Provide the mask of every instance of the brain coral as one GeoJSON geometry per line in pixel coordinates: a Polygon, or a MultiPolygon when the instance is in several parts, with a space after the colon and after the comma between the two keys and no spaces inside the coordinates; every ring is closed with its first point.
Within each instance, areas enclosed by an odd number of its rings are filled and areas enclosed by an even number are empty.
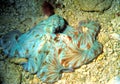
{"type": "Polygon", "coordinates": [[[63,18],[57,15],[52,15],[47,19],[39,23],[33,28],[27,32],[23,34],[17,31],[14,31],[10,32],[2,37],[0,40],[0,46],[2,46],[4,53],[9,57],[13,57],[24,58],[28,59],[28,61],[21,64],[25,70],[31,72],[29,73],[37,74],[37,75],[43,82],[47,82],[51,83],[59,80],[63,72],[70,72],[74,71],[74,69],[78,68],[84,64],[85,64],[91,61],[99,55],[102,51],[102,45],[97,41],[96,36],[100,29],[100,27],[98,23],[94,21],[83,21],[79,23],[79,27],[76,29],[68,25],[64,26],[65,24],[65,22],[63,18]],[[61,32],[59,32],[55,33],[56,30],[61,32]]]}

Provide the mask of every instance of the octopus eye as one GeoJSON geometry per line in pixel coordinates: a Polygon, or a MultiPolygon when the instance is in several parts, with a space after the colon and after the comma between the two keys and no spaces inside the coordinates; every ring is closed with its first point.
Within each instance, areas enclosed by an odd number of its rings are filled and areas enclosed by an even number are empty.
{"type": "Polygon", "coordinates": [[[15,37],[16,41],[17,40],[19,36],[17,34],[15,37]]]}

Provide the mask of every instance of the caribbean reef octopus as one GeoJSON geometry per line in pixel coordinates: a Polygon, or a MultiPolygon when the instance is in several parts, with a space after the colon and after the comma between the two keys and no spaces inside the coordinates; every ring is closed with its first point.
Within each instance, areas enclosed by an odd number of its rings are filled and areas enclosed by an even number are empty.
{"type": "Polygon", "coordinates": [[[24,62],[20,64],[25,70],[33,74],[37,74],[38,77],[44,82],[48,83],[52,83],[58,81],[61,77],[63,72],[72,72],[76,69],[80,67],[85,64],[89,63],[90,62],[98,56],[102,51],[102,44],[97,41],[97,35],[100,29],[100,25],[97,22],[89,20],[83,21],[80,22],[78,28],[74,28],[67,24],[66,25],[66,21],[63,18],[56,14],[52,14],[46,19],[40,22],[34,27],[25,33],[21,33],[20,31],[16,30],[9,32],[0,38],[0,45],[2,48],[5,55],[12,58],[16,57],[19,58],[26,58],[28,62],[24,62]]]}

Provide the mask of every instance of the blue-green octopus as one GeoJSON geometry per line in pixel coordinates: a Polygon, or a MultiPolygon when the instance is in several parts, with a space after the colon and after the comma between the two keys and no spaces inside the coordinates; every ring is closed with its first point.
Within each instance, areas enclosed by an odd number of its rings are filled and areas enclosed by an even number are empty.
{"type": "Polygon", "coordinates": [[[60,79],[63,72],[71,72],[85,64],[88,63],[98,56],[101,52],[102,54],[102,44],[97,41],[96,37],[100,29],[100,27],[98,23],[94,21],[89,20],[85,21],[81,21],[78,28],[73,28],[69,25],[66,22],[63,18],[58,15],[55,14],[40,22],[34,27],[25,33],[23,34],[17,30],[12,31],[8,33],[0,38],[0,45],[3,49],[4,53],[9,57],[26,58],[28,61],[21,64],[25,70],[31,72],[29,73],[37,74],[37,75],[43,82],[52,83],[57,81],[60,79]]]}

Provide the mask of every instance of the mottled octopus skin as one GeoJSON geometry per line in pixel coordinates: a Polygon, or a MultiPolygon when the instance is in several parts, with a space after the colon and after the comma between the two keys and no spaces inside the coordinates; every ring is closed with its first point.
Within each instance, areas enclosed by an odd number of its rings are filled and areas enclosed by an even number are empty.
{"type": "Polygon", "coordinates": [[[22,34],[19,32],[18,34],[18,31],[14,31],[10,32],[2,37],[0,41],[0,45],[1,45],[5,54],[9,56],[7,57],[13,57],[24,58],[28,59],[28,61],[24,63],[21,64],[25,70],[31,72],[29,73],[37,74],[38,77],[44,82],[52,83],[57,81],[60,79],[63,72],[70,72],[74,71],[74,69],[78,68],[84,64],[88,63],[98,56],[102,51],[102,45],[97,41],[96,37],[100,29],[99,25],[97,22],[93,21],[83,21],[79,23],[79,27],[77,29],[70,27],[72,26],[67,25],[65,30],[61,33],[57,33],[57,34],[54,33],[56,28],[59,28],[59,31],[62,30],[63,26],[65,23],[63,18],[58,16],[59,15],[54,15],[52,16],[51,16],[47,19],[39,23],[38,24],[38,25],[34,27],[26,33],[22,34]]]}

